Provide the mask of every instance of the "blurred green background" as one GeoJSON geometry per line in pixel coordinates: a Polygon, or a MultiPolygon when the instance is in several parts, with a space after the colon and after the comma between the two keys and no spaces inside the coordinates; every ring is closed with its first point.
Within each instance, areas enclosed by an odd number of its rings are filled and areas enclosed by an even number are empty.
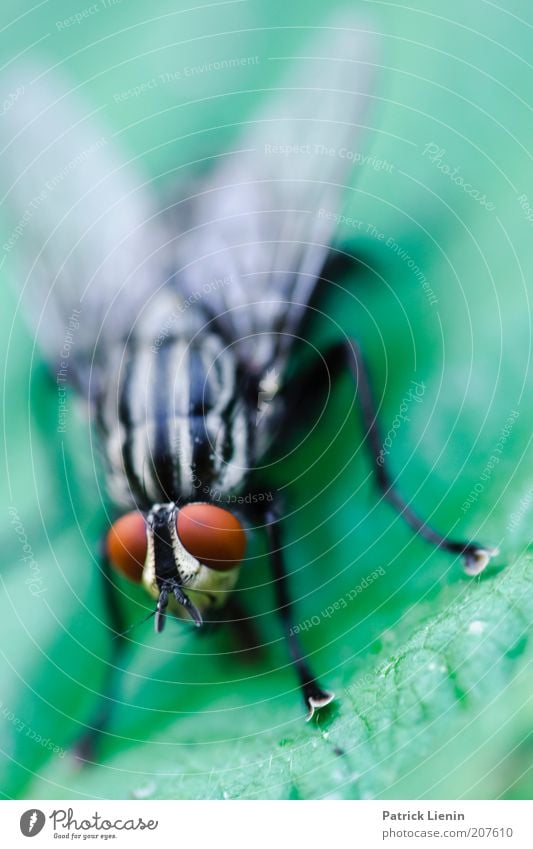
{"type": "MultiPolygon", "coordinates": [[[[358,424],[346,417],[351,401],[349,380],[341,379],[321,424],[282,471],[289,481],[285,534],[298,620],[321,618],[302,638],[322,681],[339,696],[332,711],[307,726],[278,625],[260,538],[254,539],[240,586],[266,648],[260,659],[241,653],[227,628],[201,638],[178,626],[157,639],[148,625],[133,632],[110,727],[96,764],[80,769],[68,752],[96,705],[111,647],[95,556],[105,519],[88,454],[88,425],[80,415],[63,443],[56,431],[56,396],[11,292],[9,261],[3,264],[2,352],[4,425],[0,639],[0,790],[6,798],[86,798],[531,798],[532,713],[529,636],[533,619],[533,577],[529,548],[533,511],[531,456],[531,284],[533,232],[524,204],[533,204],[533,72],[531,62],[533,11],[528,0],[504,3],[415,0],[408,7],[396,2],[358,2],[369,30],[380,34],[375,95],[363,151],[388,165],[357,164],[344,212],[366,223],[364,228],[340,227],[336,237],[367,263],[324,300],[324,323],[315,329],[316,340],[355,333],[371,365],[386,433],[414,380],[425,385],[422,403],[413,403],[392,444],[390,460],[404,494],[443,531],[501,546],[501,553],[481,579],[466,579],[458,562],[417,540],[374,490],[358,424]],[[386,571],[333,616],[320,615],[380,566],[386,571]],[[31,595],[20,527],[35,559],[42,593],[31,595]],[[479,195],[468,195],[457,181],[459,174],[479,195]],[[494,452],[499,460],[485,473],[494,452]]],[[[89,6],[58,0],[35,5],[3,0],[0,24],[1,65],[21,50],[63,68],[116,133],[118,140],[162,190],[183,178],[184,166],[235,141],[238,122],[251,112],[306,40],[306,27],[324,24],[335,3],[242,0],[202,5],[156,0],[150,4],[98,0],[96,12],[66,30],[56,23],[89,6]],[[158,85],[139,97],[114,97],[157,76],[233,57],[259,57],[256,62],[158,85]]],[[[128,621],[140,618],[144,594],[120,584],[128,621]]],[[[2,216],[4,234],[14,226],[2,216]]]]}

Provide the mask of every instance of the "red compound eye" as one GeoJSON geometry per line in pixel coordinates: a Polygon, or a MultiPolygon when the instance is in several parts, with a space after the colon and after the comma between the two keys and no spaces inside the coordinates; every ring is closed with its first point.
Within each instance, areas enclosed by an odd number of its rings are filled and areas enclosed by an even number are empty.
{"type": "Polygon", "coordinates": [[[246,542],[245,532],[239,520],[229,511],[209,504],[195,503],[184,506],[179,510],[177,520],[177,532],[184,547],[203,564],[215,570],[222,571],[229,570],[242,561],[245,552],[246,542]]]}
{"type": "Polygon", "coordinates": [[[139,583],[142,578],[143,568],[147,553],[146,524],[143,515],[139,512],[133,511],[118,519],[112,526],[107,535],[107,553],[110,561],[115,568],[130,580],[139,583]]]}

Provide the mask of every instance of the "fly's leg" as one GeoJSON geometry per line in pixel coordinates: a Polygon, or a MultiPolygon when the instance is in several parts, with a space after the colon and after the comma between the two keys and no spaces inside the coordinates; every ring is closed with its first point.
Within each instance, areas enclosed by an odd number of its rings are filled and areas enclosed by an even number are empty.
{"type": "Polygon", "coordinates": [[[121,676],[121,661],[124,654],[126,642],[124,635],[125,625],[119,603],[117,591],[112,579],[110,564],[103,543],[100,561],[100,573],[102,577],[102,586],[104,597],[104,604],[113,638],[111,642],[111,654],[106,665],[101,691],[100,703],[82,735],[74,745],[73,750],[75,757],[80,761],[89,763],[94,762],[101,736],[106,733],[117,691],[117,686],[121,676]]]}
{"type": "MultiPolygon", "coordinates": [[[[195,605],[191,601],[178,584],[174,582],[171,587],[172,592],[177,602],[181,605],[188,611],[196,626],[197,627],[201,627],[203,623],[202,615],[195,605]]],[[[161,592],[161,597],[163,594],[163,589],[161,592]]],[[[165,601],[165,607],[166,605],[166,599],[165,601]]]]}
{"type": "Polygon", "coordinates": [[[165,622],[166,609],[168,605],[168,591],[166,588],[162,588],[157,602],[155,614],[155,629],[157,633],[161,633],[163,631],[165,622]]]}
{"type": "Polygon", "coordinates": [[[223,626],[228,626],[233,634],[235,646],[231,654],[241,654],[246,661],[249,655],[250,662],[262,656],[263,650],[262,640],[254,622],[237,596],[232,594],[222,607],[204,615],[204,624],[200,634],[213,634],[223,626]]]}
{"type": "Polygon", "coordinates": [[[368,371],[359,347],[354,339],[336,346],[325,356],[330,369],[334,370],[341,366],[348,367],[356,386],[367,442],[378,487],[383,496],[400,514],[410,527],[426,540],[435,546],[455,554],[461,554],[465,571],[468,575],[477,575],[486,567],[491,557],[497,553],[497,549],[488,549],[475,542],[452,539],[443,535],[433,528],[412,509],[398,492],[383,453],[383,445],[377,420],[375,403],[368,371]]]}
{"type": "Polygon", "coordinates": [[[334,694],[321,688],[311,670],[299,640],[293,629],[293,609],[288,587],[288,580],[284,565],[280,525],[279,520],[274,511],[270,509],[265,516],[269,555],[273,578],[277,607],[284,631],[292,661],[298,678],[303,698],[308,712],[307,721],[312,718],[316,710],[326,706],[334,699],[334,694]]]}

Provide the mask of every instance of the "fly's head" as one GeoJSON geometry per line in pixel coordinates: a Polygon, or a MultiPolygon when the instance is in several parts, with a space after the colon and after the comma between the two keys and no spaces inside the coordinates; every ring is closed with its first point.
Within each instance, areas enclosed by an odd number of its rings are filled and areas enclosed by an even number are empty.
{"type": "Polygon", "coordinates": [[[142,583],[156,601],[155,626],[158,633],[163,629],[167,607],[178,616],[192,618],[198,626],[202,624],[202,609],[221,607],[235,583],[245,551],[246,539],[245,532],[240,522],[231,512],[208,503],[195,502],[180,508],[173,502],[162,504],[154,504],[147,512],[133,511],[118,519],[108,533],[106,543],[107,554],[113,566],[133,582],[142,583]]]}

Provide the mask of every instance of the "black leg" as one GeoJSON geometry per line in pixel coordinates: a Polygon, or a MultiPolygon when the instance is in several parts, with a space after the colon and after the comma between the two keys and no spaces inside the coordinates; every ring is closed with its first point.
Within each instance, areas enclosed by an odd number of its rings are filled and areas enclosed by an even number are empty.
{"type": "Polygon", "coordinates": [[[226,622],[230,625],[235,633],[238,644],[238,652],[246,653],[249,652],[252,658],[260,658],[262,654],[262,641],[253,620],[251,619],[239,598],[234,595],[229,598],[223,610],[223,614],[226,622]]]}
{"type": "Polygon", "coordinates": [[[106,731],[109,721],[120,675],[120,661],[123,656],[126,642],[124,635],[125,625],[119,603],[117,591],[113,582],[109,562],[102,543],[102,552],[100,560],[100,568],[105,607],[112,636],[111,645],[111,654],[106,666],[102,688],[101,702],[83,734],[73,747],[74,754],[78,760],[89,763],[94,762],[101,736],[106,731]]]}
{"type": "Polygon", "coordinates": [[[292,603],[289,594],[287,576],[284,565],[280,527],[278,518],[273,510],[269,510],[265,515],[270,560],[273,576],[278,611],[280,616],[290,653],[299,681],[301,690],[308,712],[307,719],[311,720],[316,710],[326,706],[334,699],[334,694],[321,688],[311,670],[293,626],[292,611],[292,603]]]}
{"type": "Polygon", "coordinates": [[[203,621],[201,613],[184,592],[177,582],[173,582],[171,586],[171,590],[177,602],[183,606],[189,613],[197,628],[198,627],[202,627],[203,621]]]}
{"type": "Polygon", "coordinates": [[[383,444],[376,415],[376,409],[368,371],[359,347],[355,341],[351,339],[334,347],[325,355],[329,370],[334,374],[339,367],[349,368],[355,384],[365,431],[377,484],[380,491],[387,500],[400,514],[411,528],[430,543],[449,552],[462,554],[465,571],[470,575],[477,575],[483,570],[496,550],[485,548],[475,542],[451,539],[441,534],[420,517],[410,507],[398,492],[383,453],[383,444]]]}

